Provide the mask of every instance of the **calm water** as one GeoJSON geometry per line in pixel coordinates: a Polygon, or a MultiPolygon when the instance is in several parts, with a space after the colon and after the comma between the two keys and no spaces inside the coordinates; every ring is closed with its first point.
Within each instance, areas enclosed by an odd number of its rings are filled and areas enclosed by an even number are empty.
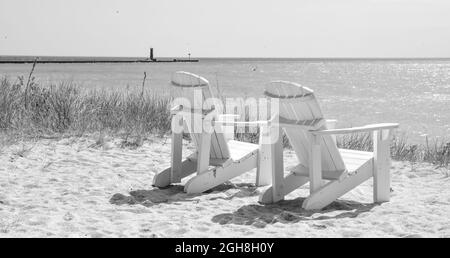
{"type": "MultiPolygon", "coordinates": [[[[217,82],[224,96],[261,96],[266,82],[279,79],[297,82],[314,89],[321,102],[323,110],[327,117],[339,119],[340,126],[360,125],[377,122],[400,122],[401,130],[408,133],[411,140],[422,141],[425,135],[450,138],[450,60],[262,60],[228,59],[203,59],[199,63],[97,64],[37,64],[35,75],[41,84],[56,83],[63,81],[72,81],[85,88],[124,89],[139,89],[142,83],[143,73],[147,72],[146,87],[159,92],[170,92],[169,80],[172,73],[179,70],[189,71],[206,77],[215,89],[217,82]]],[[[0,76],[7,76],[13,79],[19,75],[28,74],[32,64],[0,64],[0,76]]]]}

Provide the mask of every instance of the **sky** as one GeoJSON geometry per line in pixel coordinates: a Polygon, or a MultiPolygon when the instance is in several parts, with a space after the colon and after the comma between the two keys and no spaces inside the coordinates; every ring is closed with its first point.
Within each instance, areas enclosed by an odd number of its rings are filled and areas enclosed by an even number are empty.
{"type": "Polygon", "coordinates": [[[184,57],[191,53],[193,57],[288,57],[292,58],[333,57],[450,57],[450,1],[444,0],[249,0],[25,0],[0,0],[0,55],[110,56],[148,56],[149,48],[154,47],[156,57],[184,57]]]}

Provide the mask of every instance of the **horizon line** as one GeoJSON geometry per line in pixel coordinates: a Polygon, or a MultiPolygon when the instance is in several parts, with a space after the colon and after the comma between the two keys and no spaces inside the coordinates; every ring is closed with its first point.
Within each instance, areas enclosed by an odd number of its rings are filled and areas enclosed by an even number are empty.
{"type": "MultiPolygon", "coordinates": [[[[222,57],[218,56],[214,57],[208,56],[191,56],[191,59],[286,59],[309,60],[331,59],[340,60],[365,60],[369,59],[376,60],[396,60],[425,59],[450,59],[450,57],[395,57],[340,57],[222,57]]],[[[112,56],[80,55],[0,55],[0,57],[61,57],[84,58],[150,58],[145,56],[112,56]]],[[[184,56],[162,56],[160,57],[154,57],[157,59],[165,59],[184,58],[188,58],[184,56]]]]}

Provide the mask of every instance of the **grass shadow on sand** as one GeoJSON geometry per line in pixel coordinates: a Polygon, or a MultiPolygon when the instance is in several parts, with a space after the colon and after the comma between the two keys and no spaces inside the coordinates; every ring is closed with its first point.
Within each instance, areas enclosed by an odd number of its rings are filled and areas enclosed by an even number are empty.
{"type": "MultiPolygon", "coordinates": [[[[172,185],[164,188],[155,188],[148,190],[137,190],[129,192],[129,196],[118,193],[113,195],[110,200],[110,204],[121,205],[127,204],[130,205],[135,205],[139,204],[148,207],[161,203],[167,203],[184,202],[188,201],[193,202],[197,202],[200,200],[193,199],[203,194],[188,194],[184,192],[184,187],[180,185],[172,185]]],[[[221,192],[225,192],[231,189],[236,189],[240,191],[226,197],[212,197],[208,200],[241,198],[250,196],[257,194],[256,187],[252,184],[234,184],[227,182],[205,192],[205,194],[221,192]]]]}
{"type": "Polygon", "coordinates": [[[244,225],[252,226],[262,228],[269,224],[282,223],[296,223],[302,221],[311,221],[346,218],[354,218],[363,213],[368,212],[374,207],[378,205],[373,203],[366,204],[350,201],[339,200],[334,202],[322,210],[309,211],[302,208],[302,204],[305,198],[296,198],[298,199],[280,201],[279,203],[267,205],[255,204],[243,206],[234,212],[232,213],[226,213],[217,215],[212,218],[213,222],[223,225],[227,224],[244,225]]]}

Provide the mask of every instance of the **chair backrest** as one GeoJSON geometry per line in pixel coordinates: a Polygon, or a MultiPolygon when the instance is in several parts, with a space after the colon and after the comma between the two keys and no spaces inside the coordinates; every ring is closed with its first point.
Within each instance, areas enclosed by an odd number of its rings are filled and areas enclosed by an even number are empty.
{"type": "MultiPolygon", "coordinates": [[[[209,82],[205,78],[188,72],[179,71],[174,73],[172,77],[171,84],[179,89],[179,96],[187,99],[191,102],[191,107],[195,108],[194,105],[194,101],[200,101],[202,102],[209,98],[213,98],[213,96],[209,82]],[[201,96],[196,96],[202,98],[197,100],[194,91],[200,91],[201,96]]],[[[214,130],[211,136],[210,158],[215,159],[221,159],[225,160],[230,158],[230,153],[226,138],[223,132],[221,132],[219,128],[214,127],[214,130]]],[[[200,121],[192,119],[193,115],[200,115],[203,110],[201,106],[199,110],[191,109],[185,112],[186,115],[191,115],[190,119],[185,119],[184,127],[190,134],[198,151],[200,148],[201,133],[197,130],[201,128],[202,124],[193,124],[200,121]],[[192,114],[199,111],[201,113],[192,114]],[[198,129],[194,130],[194,128],[198,129]]]]}
{"type": "MultiPolygon", "coordinates": [[[[305,124],[305,122],[323,119],[323,114],[313,91],[296,83],[283,81],[274,81],[267,86],[265,92],[266,97],[277,98],[279,103],[279,120],[284,122],[291,121],[297,124],[305,124]]],[[[321,136],[320,142],[321,144],[321,149],[322,171],[341,173],[346,170],[345,165],[334,140],[330,135],[321,136]]],[[[309,159],[311,143],[306,130],[295,127],[283,127],[290,143],[294,149],[300,163],[305,167],[309,167],[309,159]]],[[[327,129],[325,123],[317,128],[320,130],[327,129]]]]}

